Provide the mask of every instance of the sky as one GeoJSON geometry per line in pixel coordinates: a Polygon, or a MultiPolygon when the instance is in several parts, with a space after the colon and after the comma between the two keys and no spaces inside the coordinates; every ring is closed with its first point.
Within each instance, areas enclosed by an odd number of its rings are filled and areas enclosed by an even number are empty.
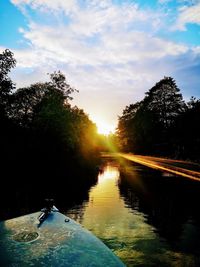
{"type": "Polygon", "coordinates": [[[0,0],[0,53],[7,48],[13,52],[17,62],[16,68],[12,71],[11,76],[18,88],[26,86],[36,82],[42,82],[48,80],[48,73],[60,70],[64,73],[71,86],[79,90],[79,93],[74,93],[71,104],[83,109],[102,131],[113,131],[117,125],[118,116],[122,115],[123,108],[128,105],[143,99],[146,92],[165,76],[170,76],[174,78],[185,100],[188,101],[192,95],[200,99],[200,0],[82,0],[0,0]]]}

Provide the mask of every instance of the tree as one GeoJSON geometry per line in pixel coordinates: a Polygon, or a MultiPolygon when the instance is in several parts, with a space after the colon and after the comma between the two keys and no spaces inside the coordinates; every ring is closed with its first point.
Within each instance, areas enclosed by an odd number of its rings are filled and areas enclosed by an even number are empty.
{"type": "Polygon", "coordinates": [[[119,145],[120,148],[126,151],[130,151],[135,148],[136,135],[135,128],[135,122],[134,124],[135,117],[141,105],[141,102],[137,102],[137,103],[126,106],[121,117],[118,118],[117,137],[119,145]]]}
{"type": "Polygon", "coordinates": [[[43,83],[36,83],[31,85],[27,87],[18,89],[12,96],[12,102],[11,107],[9,110],[9,117],[16,121],[19,124],[24,127],[28,127],[36,113],[38,113],[40,108],[45,106],[49,106],[49,112],[52,107],[52,114],[54,108],[60,106],[61,109],[65,106],[69,105],[68,101],[73,99],[70,95],[75,91],[79,91],[70,86],[66,81],[65,75],[58,71],[50,74],[50,81],[43,83]]]}
{"type": "Polygon", "coordinates": [[[41,198],[53,196],[58,199],[62,195],[66,196],[66,187],[70,193],[73,188],[89,188],[96,180],[96,174],[97,170],[95,161],[98,157],[96,149],[96,128],[85,112],[77,107],[72,107],[69,102],[72,99],[71,94],[77,90],[71,87],[66,80],[65,76],[59,71],[50,74],[50,81],[43,83],[38,83],[22,88],[18,89],[14,92],[15,86],[8,76],[9,71],[15,66],[16,62],[11,52],[7,50],[2,54],[0,54],[0,121],[1,125],[0,138],[0,144],[1,150],[0,154],[1,170],[4,173],[3,186],[8,193],[5,203],[12,204],[19,201],[19,195],[22,195],[22,206],[30,198],[35,199],[35,189],[41,198]]]}
{"type": "Polygon", "coordinates": [[[158,120],[162,123],[164,128],[169,128],[169,127],[173,122],[176,117],[181,114],[185,110],[186,106],[183,100],[182,95],[173,78],[169,77],[165,77],[161,80],[153,87],[146,93],[146,99],[147,109],[151,111],[157,115],[158,120]]]}
{"type": "Polygon", "coordinates": [[[1,55],[0,53],[0,78],[1,92],[2,94],[2,89],[4,89],[3,92],[6,93],[10,93],[11,89],[13,88],[13,84],[8,76],[8,74],[12,68],[14,68],[16,64],[16,61],[13,56],[14,56],[12,52],[10,50],[6,49],[1,55]],[[2,88],[2,85],[6,85],[1,83],[6,82],[7,82],[7,88],[6,86],[2,88]]]}
{"type": "Polygon", "coordinates": [[[27,147],[32,149],[32,155],[36,155],[34,161],[37,159],[37,165],[39,165],[42,161],[44,166],[59,166],[59,171],[65,169],[68,164],[72,166],[75,162],[78,164],[83,162],[83,166],[92,161],[90,157],[95,158],[96,150],[95,146],[96,138],[96,127],[89,119],[87,115],[82,110],[77,107],[71,107],[68,101],[72,99],[71,94],[72,93],[77,90],[73,88],[67,83],[64,75],[60,71],[50,74],[50,81],[43,83],[37,83],[25,88],[18,89],[12,96],[12,107],[10,110],[10,118],[23,130],[23,134],[26,133],[27,147]],[[48,165],[50,161],[52,164],[48,165]]]}
{"type": "Polygon", "coordinates": [[[8,74],[12,68],[14,68],[16,64],[16,60],[14,59],[13,54],[10,50],[6,49],[1,55],[0,53],[0,116],[1,118],[5,118],[6,116],[6,110],[8,109],[10,102],[10,94],[15,87],[14,83],[11,80],[8,76],[8,74]]]}
{"type": "Polygon", "coordinates": [[[125,108],[121,117],[119,117],[118,128],[118,136],[122,147],[126,150],[144,154],[148,153],[155,154],[168,153],[170,140],[170,130],[176,119],[181,113],[183,113],[186,107],[179,90],[174,80],[170,77],[165,77],[157,83],[147,92],[143,100],[125,108]]]}
{"type": "Polygon", "coordinates": [[[78,92],[78,90],[72,87],[66,82],[66,78],[64,74],[62,72],[58,71],[59,72],[55,72],[51,74],[50,75],[50,80],[49,85],[51,85],[54,89],[62,92],[63,94],[63,95],[67,101],[74,99],[70,96],[74,91],[78,92]]]}
{"type": "Polygon", "coordinates": [[[187,158],[194,160],[199,160],[200,158],[200,126],[199,122],[200,114],[200,99],[196,99],[195,97],[191,97],[190,101],[187,104],[186,111],[179,116],[174,124],[173,130],[173,134],[175,147],[175,155],[176,157],[187,158]]]}

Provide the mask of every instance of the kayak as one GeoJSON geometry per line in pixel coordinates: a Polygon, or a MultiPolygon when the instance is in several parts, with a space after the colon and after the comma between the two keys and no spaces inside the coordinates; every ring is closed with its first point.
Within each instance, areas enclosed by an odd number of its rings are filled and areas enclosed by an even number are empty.
{"type": "Polygon", "coordinates": [[[44,267],[69,267],[93,267],[97,266],[120,267],[125,266],[119,258],[99,239],[87,230],[70,218],[64,215],[56,210],[52,210],[49,214],[38,212],[0,222],[0,266],[8,267],[25,267],[29,266],[44,267]]]}

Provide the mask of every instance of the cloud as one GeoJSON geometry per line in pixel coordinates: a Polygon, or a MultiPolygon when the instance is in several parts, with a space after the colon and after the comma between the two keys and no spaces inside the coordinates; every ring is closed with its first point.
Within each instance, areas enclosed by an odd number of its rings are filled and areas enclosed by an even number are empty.
{"type": "Polygon", "coordinates": [[[191,23],[200,25],[200,2],[198,1],[199,2],[194,5],[188,6],[186,5],[180,8],[179,11],[179,15],[176,22],[175,26],[172,28],[175,30],[179,29],[177,30],[185,31],[186,29],[186,25],[191,23]]]}
{"type": "MultiPolygon", "coordinates": [[[[31,44],[31,54],[34,58],[32,51],[35,53],[35,58],[40,57],[45,59],[42,61],[52,63],[52,61],[61,63],[65,63],[78,66],[83,65],[99,66],[121,64],[126,64],[132,61],[142,60],[156,58],[161,58],[167,55],[177,55],[187,51],[187,47],[183,45],[177,44],[154,36],[154,29],[156,24],[159,28],[160,15],[150,12],[140,10],[137,5],[126,3],[121,6],[113,5],[111,1],[88,1],[89,4],[81,8],[75,1],[70,1],[66,6],[65,1],[19,0],[13,0],[13,3],[20,6],[28,3],[32,8],[48,8],[55,11],[60,10],[67,12],[71,6],[71,15],[73,19],[69,24],[59,20],[56,25],[45,25],[30,21],[29,30],[20,30],[27,42],[31,44]]],[[[36,60],[32,62],[28,61],[31,64],[35,64],[36,60]]],[[[39,65],[43,64],[40,60],[39,65]]],[[[21,65],[21,59],[18,64],[21,65]]]]}
{"type": "Polygon", "coordinates": [[[18,7],[24,12],[27,6],[29,6],[33,9],[38,10],[40,9],[42,12],[46,12],[46,10],[54,12],[59,11],[63,11],[67,14],[69,14],[72,12],[76,12],[77,6],[77,1],[75,0],[66,0],[68,1],[58,0],[54,1],[48,0],[11,0],[12,3],[18,7]]]}
{"type": "MultiPolygon", "coordinates": [[[[29,23],[26,29],[19,29],[27,43],[26,49],[18,49],[14,50],[17,61],[17,68],[12,74],[18,86],[28,85],[32,82],[42,81],[48,78],[45,74],[59,69],[65,73],[70,84],[78,89],[81,93],[74,95],[73,103],[78,105],[90,114],[98,114],[103,110],[104,118],[111,121],[127,105],[143,98],[145,92],[164,76],[171,75],[172,77],[182,69],[183,63],[181,59],[188,54],[193,55],[198,52],[199,48],[190,49],[187,45],[181,44],[159,37],[158,33],[162,29],[166,14],[159,10],[143,9],[127,0],[118,5],[109,0],[100,1],[96,0],[77,1],[73,0],[64,1],[60,0],[55,1],[47,0],[11,0],[27,16],[29,23]],[[41,19],[37,22],[32,15],[33,9],[41,19]],[[44,19],[50,15],[53,23],[49,23],[44,19]],[[105,111],[110,114],[106,117],[105,111]]],[[[190,61],[193,64],[192,57],[190,61]]]]}
{"type": "Polygon", "coordinates": [[[200,57],[200,46],[197,46],[193,48],[192,51],[193,51],[195,55],[199,55],[200,57]]]}

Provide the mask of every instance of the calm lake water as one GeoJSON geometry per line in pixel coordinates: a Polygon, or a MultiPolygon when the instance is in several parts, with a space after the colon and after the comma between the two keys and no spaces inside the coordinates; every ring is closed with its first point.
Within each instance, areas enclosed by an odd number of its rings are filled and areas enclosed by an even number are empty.
{"type": "Polygon", "coordinates": [[[199,208],[200,193],[199,184],[188,182],[182,178],[170,176],[166,173],[162,173],[133,163],[123,162],[107,158],[101,166],[101,170],[98,175],[98,183],[89,190],[89,199],[84,201],[81,205],[75,205],[65,211],[66,215],[74,219],[92,232],[97,236],[120,257],[127,266],[200,266],[200,221],[199,208]]]}

